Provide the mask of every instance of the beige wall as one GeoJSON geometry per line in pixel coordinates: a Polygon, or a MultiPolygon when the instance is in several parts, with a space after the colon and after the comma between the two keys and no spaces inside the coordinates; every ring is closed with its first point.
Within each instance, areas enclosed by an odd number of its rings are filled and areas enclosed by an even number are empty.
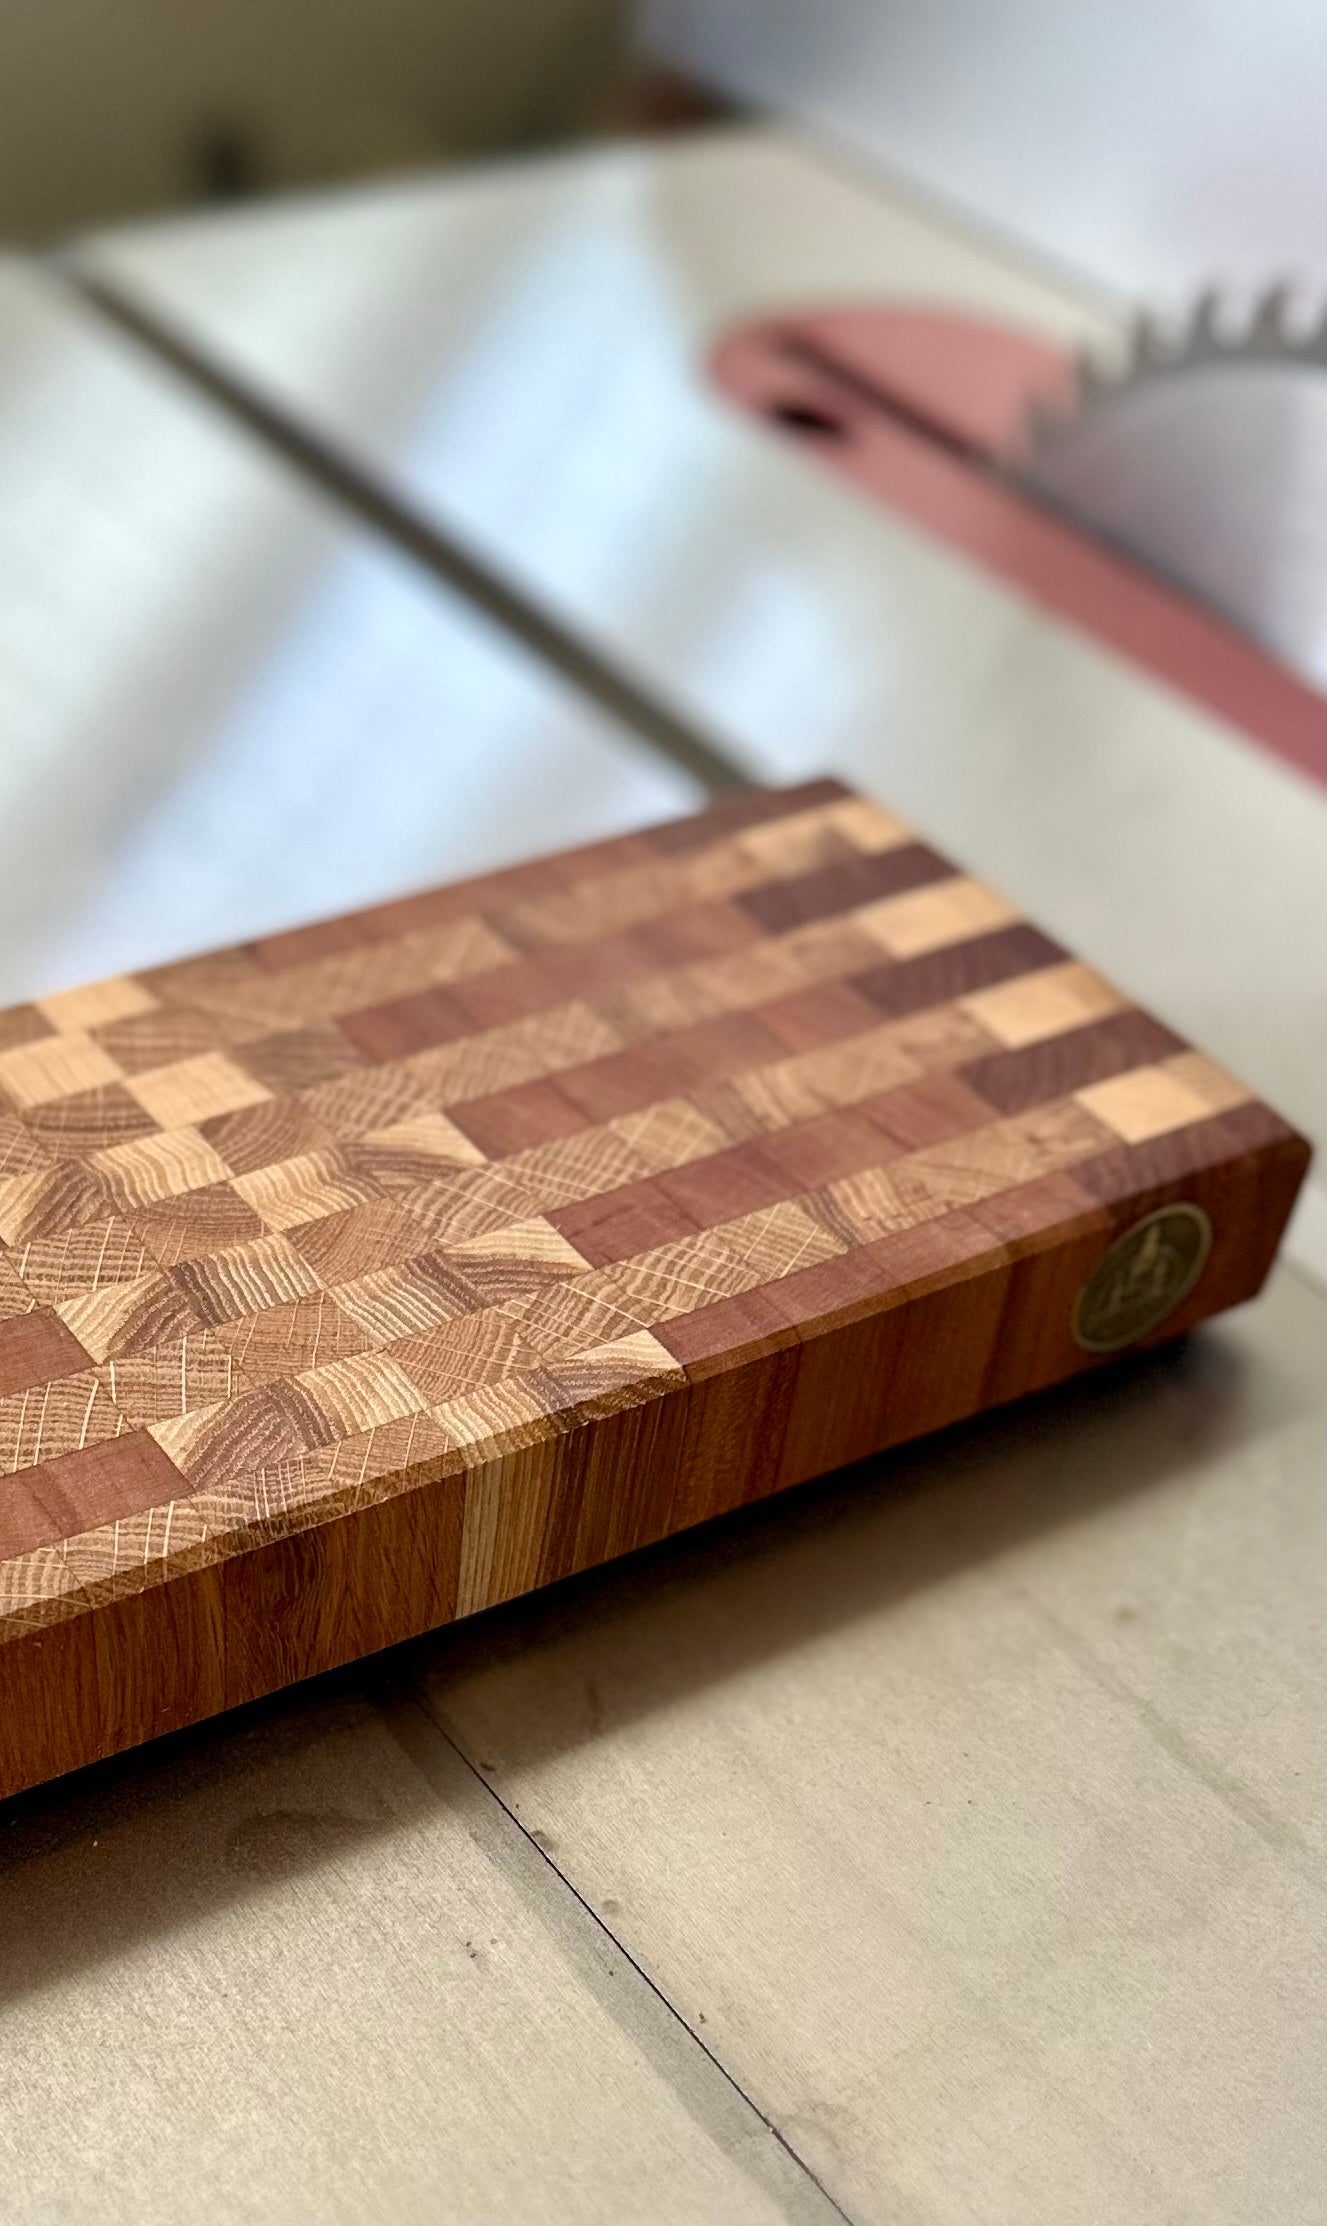
{"type": "Polygon", "coordinates": [[[5,0],[0,7],[0,237],[45,237],[96,218],[152,208],[196,197],[203,177],[236,145],[261,186],[291,185],[545,137],[574,124],[594,102],[615,50],[618,0],[5,0]]]}

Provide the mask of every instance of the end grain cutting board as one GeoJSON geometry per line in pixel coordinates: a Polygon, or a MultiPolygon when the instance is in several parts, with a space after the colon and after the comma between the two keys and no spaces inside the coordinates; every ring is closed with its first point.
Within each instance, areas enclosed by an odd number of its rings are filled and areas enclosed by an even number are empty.
{"type": "Polygon", "coordinates": [[[790,793],[749,792],[691,820],[0,1014],[0,1793],[8,1793],[1086,1368],[1254,1294],[1264,1278],[1309,1155],[1303,1141],[1253,1096],[871,803],[821,781],[790,793]]]}

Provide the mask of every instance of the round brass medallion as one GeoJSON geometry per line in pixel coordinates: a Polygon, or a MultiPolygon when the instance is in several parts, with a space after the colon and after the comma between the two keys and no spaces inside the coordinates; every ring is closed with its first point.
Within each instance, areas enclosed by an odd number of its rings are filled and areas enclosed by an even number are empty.
{"type": "Polygon", "coordinates": [[[1077,1342],[1090,1353],[1114,1352],[1137,1341],[1163,1322],[1192,1291],[1208,1259],[1214,1235],[1208,1213],[1190,1202],[1164,1206],[1144,1217],[1115,1241],[1100,1260],[1077,1298],[1072,1329],[1077,1342]]]}

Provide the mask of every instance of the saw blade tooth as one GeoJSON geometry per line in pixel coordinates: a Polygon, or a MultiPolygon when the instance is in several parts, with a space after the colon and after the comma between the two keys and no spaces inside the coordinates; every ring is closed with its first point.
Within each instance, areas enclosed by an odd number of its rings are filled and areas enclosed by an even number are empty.
{"type": "Polygon", "coordinates": [[[1182,354],[1182,338],[1178,339],[1155,313],[1144,309],[1135,317],[1132,327],[1132,346],[1128,372],[1138,374],[1170,368],[1182,354]]]}
{"type": "Polygon", "coordinates": [[[1279,356],[1287,352],[1291,345],[1288,328],[1289,313],[1291,304],[1291,288],[1285,281],[1277,281],[1267,287],[1254,303],[1252,314],[1243,343],[1250,352],[1265,352],[1279,356]]]}
{"type": "Polygon", "coordinates": [[[1046,428],[1057,428],[1075,420],[1089,399],[1097,379],[1097,373],[1086,351],[1080,349],[1066,363],[1063,376],[1038,388],[1031,397],[1030,409],[1046,428]]]}
{"type": "Polygon", "coordinates": [[[1183,343],[1183,354],[1195,361],[1207,361],[1220,352],[1222,345],[1222,328],[1221,324],[1222,296],[1216,285],[1208,285],[1201,290],[1193,305],[1183,343]]]}
{"type": "Polygon", "coordinates": [[[1130,371],[1143,369],[1155,359],[1155,323],[1151,313],[1143,309],[1134,316],[1130,329],[1129,366],[1130,371]]]}
{"type": "Polygon", "coordinates": [[[1112,362],[1104,344],[1076,365],[1077,408],[1057,409],[1039,397],[1030,456],[1009,473],[1022,492],[1233,622],[1327,701],[1327,507],[1312,500],[1312,490],[1327,482],[1327,287],[1311,296],[1303,281],[1202,291],[1168,313],[1142,315],[1118,328],[1125,346],[1112,362]]]}
{"type": "Polygon", "coordinates": [[[1015,466],[1031,463],[1040,450],[1066,423],[1069,412],[1061,400],[1043,391],[1030,396],[1024,408],[1022,420],[1008,451],[1008,462],[1015,466]]]}
{"type": "Polygon", "coordinates": [[[1072,360],[1069,377],[1062,391],[1066,406],[1062,414],[1071,414],[1076,410],[1088,407],[1096,395],[1111,382],[1109,372],[1092,351],[1085,347],[1077,350],[1072,360]]]}
{"type": "Polygon", "coordinates": [[[1084,418],[1095,390],[1089,380],[1101,374],[1090,371],[1086,352],[1081,350],[1064,365],[1063,375],[1053,383],[1030,390],[1025,400],[1020,424],[1006,451],[1005,462],[1014,469],[1033,466],[1047,448],[1053,448],[1065,430],[1084,418]]]}
{"type": "Polygon", "coordinates": [[[1300,352],[1320,366],[1327,366],[1327,307],[1323,307],[1301,345],[1300,352]]]}

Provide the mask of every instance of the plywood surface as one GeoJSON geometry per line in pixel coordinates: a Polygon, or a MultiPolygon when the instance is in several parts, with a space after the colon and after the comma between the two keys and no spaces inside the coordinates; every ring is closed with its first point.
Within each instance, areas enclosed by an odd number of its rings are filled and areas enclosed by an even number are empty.
{"type": "Polygon", "coordinates": [[[0,1739],[8,1788],[478,1608],[1090,1364],[1074,1333],[1076,1300],[1117,1234],[1160,1203],[1192,1201],[1216,1227],[1210,1260],[1152,1335],[1168,1335],[1259,1287],[1302,1172],[1307,1150],[1273,1113],[881,809],[829,783],[746,794],[697,818],[237,949],[39,1000],[0,1021],[0,1637],[11,1696],[0,1739]]]}

